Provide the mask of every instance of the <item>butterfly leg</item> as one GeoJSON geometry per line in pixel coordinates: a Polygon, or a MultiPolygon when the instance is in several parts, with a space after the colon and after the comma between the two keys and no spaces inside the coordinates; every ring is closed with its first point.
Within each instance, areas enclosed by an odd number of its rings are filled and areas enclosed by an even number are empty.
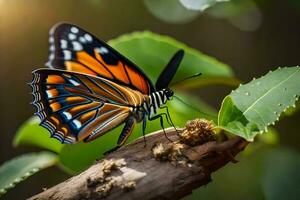
{"type": "Polygon", "coordinates": [[[179,132],[175,126],[170,115],[169,110],[167,106],[160,106],[161,109],[166,109],[166,119],[169,125],[173,127],[175,130],[178,135],[179,133],[179,132]]]}
{"type": "Polygon", "coordinates": [[[152,117],[149,116],[148,119],[150,121],[154,121],[152,120],[158,119],[160,120],[160,124],[163,130],[165,137],[171,142],[173,142],[167,135],[165,131],[164,125],[163,122],[163,117],[164,115],[167,119],[167,114],[165,113],[160,113],[162,114],[158,114],[152,117]]]}
{"type": "Polygon", "coordinates": [[[121,145],[120,147],[119,145],[115,147],[105,152],[104,151],[104,155],[106,155],[115,151],[121,147],[121,145]]]}
{"type": "Polygon", "coordinates": [[[175,126],[170,115],[169,110],[167,106],[163,106],[160,108],[165,108],[166,110],[166,117],[168,124],[174,128],[178,135],[179,133],[179,132],[175,126]]]}
{"type": "Polygon", "coordinates": [[[104,155],[105,155],[114,151],[121,147],[126,141],[132,132],[136,122],[135,123],[135,119],[132,115],[131,118],[130,116],[126,122],[125,126],[124,126],[122,131],[118,139],[117,146],[105,152],[104,155]]]}
{"type": "Polygon", "coordinates": [[[146,116],[145,114],[143,117],[143,125],[142,130],[144,141],[144,145],[146,148],[146,137],[145,137],[146,123],[147,122],[146,119],[147,121],[146,116]]]}

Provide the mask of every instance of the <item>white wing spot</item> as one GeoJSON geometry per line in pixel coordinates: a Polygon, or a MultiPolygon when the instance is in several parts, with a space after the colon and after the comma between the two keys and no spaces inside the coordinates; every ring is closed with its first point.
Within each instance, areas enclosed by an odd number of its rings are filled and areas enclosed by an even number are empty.
{"type": "Polygon", "coordinates": [[[48,62],[44,65],[50,68],[52,68],[51,63],[49,60],[48,62]]]}
{"type": "Polygon", "coordinates": [[[80,30],[76,27],[71,27],[71,32],[74,33],[78,33],[79,31],[80,30]]]}
{"type": "Polygon", "coordinates": [[[103,47],[99,47],[101,48],[97,48],[95,49],[98,53],[103,54],[108,53],[109,52],[107,48],[103,47]]]}
{"type": "Polygon", "coordinates": [[[47,90],[46,92],[48,97],[49,98],[53,97],[52,96],[51,92],[47,90]]]}
{"type": "Polygon", "coordinates": [[[75,86],[79,86],[80,85],[77,81],[70,79],[68,80],[75,86]]]}
{"type": "Polygon", "coordinates": [[[49,51],[54,51],[55,50],[55,46],[53,45],[51,45],[49,49],[51,50],[49,51]]]}
{"type": "Polygon", "coordinates": [[[71,58],[71,51],[67,50],[63,50],[64,56],[65,61],[66,60],[70,60],[71,58]]]}
{"type": "Polygon", "coordinates": [[[68,112],[64,111],[63,114],[69,121],[72,117],[72,115],[68,112]]]}
{"type": "Polygon", "coordinates": [[[85,38],[81,36],[80,35],[79,40],[81,43],[86,43],[87,42],[85,38]]]}
{"type": "Polygon", "coordinates": [[[75,51],[80,51],[84,48],[82,46],[79,42],[75,41],[74,41],[72,42],[73,48],[75,51]]]}
{"type": "Polygon", "coordinates": [[[84,33],[84,37],[87,41],[91,42],[92,40],[92,36],[86,33],[85,35],[84,33]]]}
{"type": "Polygon", "coordinates": [[[75,40],[76,39],[76,35],[71,33],[69,33],[68,36],[69,40],[75,40]]]}
{"type": "Polygon", "coordinates": [[[67,41],[62,39],[61,41],[60,39],[61,47],[62,49],[66,49],[67,47],[67,41]]]}
{"type": "Polygon", "coordinates": [[[82,126],[80,121],[76,119],[77,120],[73,120],[73,122],[77,128],[78,129],[82,126]]]}
{"type": "Polygon", "coordinates": [[[54,37],[50,36],[52,37],[49,37],[49,43],[53,43],[54,41],[54,37]]]}
{"type": "Polygon", "coordinates": [[[54,58],[54,54],[52,52],[49,56],[49,60],[53,60],[54,58]]]}

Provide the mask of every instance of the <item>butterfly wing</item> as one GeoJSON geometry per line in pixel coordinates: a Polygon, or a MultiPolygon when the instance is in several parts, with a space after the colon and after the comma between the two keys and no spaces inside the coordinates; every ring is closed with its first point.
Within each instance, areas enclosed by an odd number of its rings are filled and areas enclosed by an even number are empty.
{"type": "Polygon", "coordinates": [[[63,143],[72,143],[83,140],[89,141],[98,137],[122,123],[132,116],[132,106],[140,105],[143,101],[142,94],[103,78],[90,76],[84,74],[53,69],[40,69],[33,72],[34,77],[31,83],[34,99],[33,103],[37,108],[36,114],[40,117],[42,126],[46,128],[51,132],[51,136],[57,139],[63,143]]]}
{"type": "Polygon", "coordinates": [[[144,94],[150,94],[155,89],[148,77],[133,63],[120,54],[106,43],[101,41],[91,34],[80,28],[74,25],[63,23],[65,24],[59,24],[53,27],[50,31],[50,36],[49,40],[50,44],[50,54],[49,59],[46,65],[51,68],[63,69],[65,70],[79,72],[91,75],[105,78],[139,91],[144,94]]]}

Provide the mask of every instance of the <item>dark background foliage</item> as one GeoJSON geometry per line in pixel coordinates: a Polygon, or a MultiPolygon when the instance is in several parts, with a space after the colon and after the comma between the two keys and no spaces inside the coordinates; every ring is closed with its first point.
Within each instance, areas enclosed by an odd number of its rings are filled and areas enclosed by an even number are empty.
{"type": "MultiPolygon", "coordinates": [[[[147,9],[142,1],[136,0],[118,0],[114,1],[102,0],[67,0],[63,1],[55,0],[48,1],[26,0],[20,0],[10,1],[0,0],[0,89],[1,93],[0,102],[0,133],[1,137],[0,154],[0,163],[22,153],[35,150],[28,147],[20,147],[16,149],[12,147],[12,139],[19,126],[34,113],[34,109],[28,104],[31,100],[30,90],[26,83],[31,80],[31,71],[43,66],[48,56],[48,32],[51,26],[58,22],[65,21],[76,24],[93,33],[105,41],[123,34],[138,30],[150,30],[157,33],[168,35],[191,46],[228,64],[232,67],[237,77],[246,82],[254,77],[258,77],[279,66],[294,66],[300,64],[300,3],[296,0],[281,1],[277,0],[255,0],[262,14],[262,23],[256,31],[243,31],[232,25],[227,20],[215,18],[205,13],[190,22],[183,24],[172,24],[166,23],[154,17],[147,9]]],[[[32,177],[4,197],[8,199],[16,197],[20,199],[28,197],[46,187],[65,179],[68,176],[55,168],[51,168],[32,177]]],[[[286,118],[276,125],[280,134],[280,143],[300,151],[299,121],[300,113],[286,118]]],[[[231,91],[229,87],[214,86],[197,91],[202,98],[215,107],[219,108],[222,98],[231,91]]]]}

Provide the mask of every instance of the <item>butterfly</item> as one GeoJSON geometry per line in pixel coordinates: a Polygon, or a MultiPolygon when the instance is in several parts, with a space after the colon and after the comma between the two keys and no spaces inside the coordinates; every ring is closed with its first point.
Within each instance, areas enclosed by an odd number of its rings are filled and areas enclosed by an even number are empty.
{"type": "Polygon", "coordinates": [[[124,126],[118,138],[116,147],[113,150],[121,147],[132,132],[136,123],[143,122],[143,134],[145,137],[146,121],[158,119],[164,131],[163,116],[171,126],[175,127],[171,119],[166,103],[167,101],[172,99],[174,92],[168,86],[176,72],[184,55],[184,51],[180,50],[176,52],[159,76],[155,85],[150,80],[142,70],[107,44],[81,28],[75,25],[63,23],[54,26],[50,31],[49,44],[50,42],[50,55],[45,69],[38,69],[33,72],[33,79],[30,84],[32,88],[32,93],[34,97],[32,104],[37,108],[36,114],[41,120],[40,125],[48,129],[52,137],[58,140],[62,143],[75,143],[80,141],[89,142],[99,137],[118,126],[124,123],[124,126]],[[157,114],[158,109],[166,109],[166,112],[157,114]]]}

